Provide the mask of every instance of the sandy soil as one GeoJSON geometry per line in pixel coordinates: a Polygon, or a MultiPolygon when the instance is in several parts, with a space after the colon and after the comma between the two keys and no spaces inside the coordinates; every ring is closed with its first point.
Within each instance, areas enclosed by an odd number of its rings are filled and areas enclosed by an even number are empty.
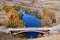
{"type": "Polygon", "coordinates": [[[60,35],[53,35],[51,36],[45,37],[33,39],[29,39],[32,40],[60,40],[60,35]]]}

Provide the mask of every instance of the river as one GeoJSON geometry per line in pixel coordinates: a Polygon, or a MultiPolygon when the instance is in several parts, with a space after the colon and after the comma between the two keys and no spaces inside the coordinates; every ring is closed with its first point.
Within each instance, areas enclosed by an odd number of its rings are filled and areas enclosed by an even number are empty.
{"type": "Polygon", "coordinates": [[[26,27],[33,28],[35,28],[42,27],[41,23],[41,19],[39,19],[35,16],[27,13],[24,11],[22,12],[23,16],[22,19],[26,27]]]}

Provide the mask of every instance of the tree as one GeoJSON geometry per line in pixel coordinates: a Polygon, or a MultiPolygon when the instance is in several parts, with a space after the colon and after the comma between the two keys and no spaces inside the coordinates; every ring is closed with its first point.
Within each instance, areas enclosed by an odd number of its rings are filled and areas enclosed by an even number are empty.
{"type": "Polygon", "coordinates": [[[45,26],[48,27],[52,27],[53,23],[53,20],[56,19],[56,11],[53,9],[49,8],[45,8],[44,10],[43,8],[42,15],[42,24],[45,28],[45,26]]]}
{"type": "Polygon", "coordinates": [[[8,18],[7,27],[17,28],[15,27],[25,27],[22,20],[20,20],[18,15],[14,10],[10,10],[8,13],[8,14],[7,18],[8,16],[7,20],[8,18]],[[10,27],[10,25],[11,25],[11,26],[10,27]]]}

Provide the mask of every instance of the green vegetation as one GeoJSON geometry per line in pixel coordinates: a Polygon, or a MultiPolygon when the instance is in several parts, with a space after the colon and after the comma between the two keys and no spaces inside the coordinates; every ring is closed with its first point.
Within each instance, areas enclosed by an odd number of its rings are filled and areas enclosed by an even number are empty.
{"type": "Polygon", "coordinates": [[[41,19],[42,16],[40,15],[35,17],[37,17],[37,18],[41,19]]]}
{"type": "Polygon", "coordinates": [[[40,38],[44,35],[40,34],[39,33],[38,38],[40,38]]]}
{"type": "Polygon", "coordinates": [[[25,38],[26,33],[24,31],[23,33],[19,33],[15,35],[13,35],[17,38],[25,38]]]}
{"type": "Polygon", "coordinates": [[[16,34],[15,37],[19,37],[23,38],[25,36],[22,34],[16,34]]]}

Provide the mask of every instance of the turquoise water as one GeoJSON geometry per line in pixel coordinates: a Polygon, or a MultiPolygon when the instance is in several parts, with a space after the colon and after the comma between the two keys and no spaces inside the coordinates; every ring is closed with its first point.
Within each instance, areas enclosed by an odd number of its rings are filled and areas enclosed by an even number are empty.
{"type": "Polygon", "coordinates": [[[36,28],[41,27],[42,27],[41,23],[41,19],[38,19],[36,16],[32,15],[29,14],[24,11],[22,12],[23,14],[22,20],[23,20],[26,27],[36,28]]]}

